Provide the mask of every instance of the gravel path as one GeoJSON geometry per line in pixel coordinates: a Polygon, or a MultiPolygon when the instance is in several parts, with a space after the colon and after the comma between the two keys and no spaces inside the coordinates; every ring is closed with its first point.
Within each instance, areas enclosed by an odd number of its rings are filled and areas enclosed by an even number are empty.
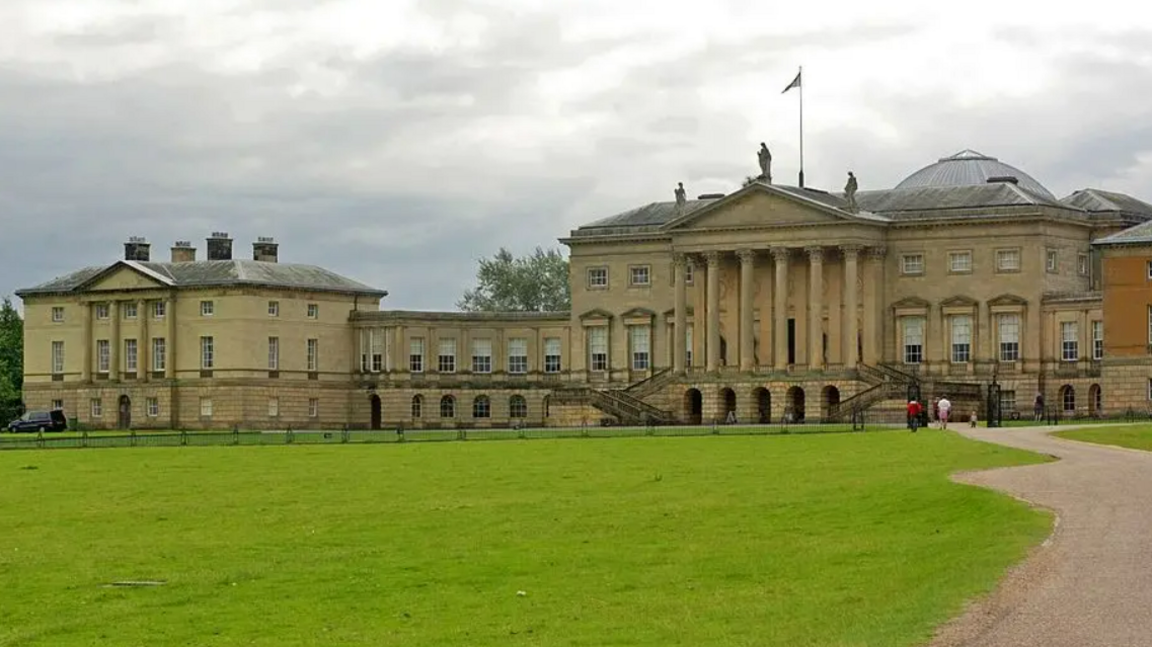
{"type": "Polygon", "coordinates": [[[1054,535],[1021,565],[1011,571],[992,595],[971,605],[963,615],[943,627],[929,647],[1146,647],[1152,644],[1152,453],[1069,441],[1046,435],[1056,427],[1007,429],[958,429],[968,437],[1057,456],[1061,461],[1040,465],[998,469],[957,475],[956,480],[993,488],[1055,511],[1058,517],[1054,535]]]}

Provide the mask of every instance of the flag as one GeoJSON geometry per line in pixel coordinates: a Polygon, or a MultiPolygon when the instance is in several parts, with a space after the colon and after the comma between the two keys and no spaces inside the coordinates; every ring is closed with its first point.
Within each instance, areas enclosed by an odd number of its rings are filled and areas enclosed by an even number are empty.
{"type": "Polygon", "coordinates": [[[801,87],[801,76],[802,72],[798,72],[798,73],[794,79],[782,92],[782,94],[787,92],[792,89],[801,87]]]}

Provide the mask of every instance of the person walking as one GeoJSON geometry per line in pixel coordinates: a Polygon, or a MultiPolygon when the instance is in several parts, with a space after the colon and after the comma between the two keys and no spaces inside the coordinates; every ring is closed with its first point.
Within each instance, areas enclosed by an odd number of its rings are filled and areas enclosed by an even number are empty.
{"type": "Polygon", "coordinates": [[[937,404],[938,408],[938,416],[942,430],[946,430],[952,405],[946,395],[941,397],[937,404]]]}
{"type": "Polygon", "coordinates": [[[1045,401],[1042,393],[1038,392],[1034,401],[1034,421],[1041,422],[1044,412],[1045,401]]]}
{"type": "Polygon", "coordinates": [[[910,400],[907,406],[908,425],[912,432],[916,433],[919,427],[922,410],[920,403],[915,400],[910,400]]]}

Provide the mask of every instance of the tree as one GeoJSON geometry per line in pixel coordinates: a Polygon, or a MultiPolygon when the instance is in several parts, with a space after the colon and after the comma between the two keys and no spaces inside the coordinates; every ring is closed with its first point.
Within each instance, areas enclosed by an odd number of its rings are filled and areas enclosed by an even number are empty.
{"type": "Polygon", "coordinates": [[[456,306],[465,312],[544,312],[565,311],[571,308],[568,261],[558,249],[547,250],[537,247],[533,254],[516,259],[508,250],[502,248],[491,259],[480,259],[477,274],[477,287],[466,291],[456,306]]]}
{"type": "Polygon", "coordinates": [[[23,321],[9,298],[5,297],[0,308],[0,424],[4,424],[21,414],[23,371],[23,321]]]}

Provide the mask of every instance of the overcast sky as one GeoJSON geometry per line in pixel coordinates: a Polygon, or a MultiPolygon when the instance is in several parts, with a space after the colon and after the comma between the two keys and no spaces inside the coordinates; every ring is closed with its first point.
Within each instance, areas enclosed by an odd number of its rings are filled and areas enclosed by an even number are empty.
{"type": "Polygon", "coordinates": [[[1,0],[0,5],[0,208],[4,237],[0,266],[0,295],[85,266],[114,262],[129,235],[147,236],[157,260],[166,260],[172,240],[191,239],[204,254],[204,237],[214,230],[232,233],[239,257],[249,257],[255,236],[274,236],[281,245],[281,261],[319,264],[391,292],[384,307],[450,309],[474,278],[475,260],[505,246],[517,253],[552,245],[575,226],[652,201],[671,199],[675,183],[683,180],[690,194],[732,190],[757,170],[755,151],[762,139],[773,149],[775,181],[794,184],[798,165],[797,94],[780,92],[804,65],[806,184],[840,190],[847,169],[856,171],[862,190],[888,187],[937,158],[971,147],[1027,171],[1059,196],[1090,185],[1152,199],[1152,13],[1127,0],[1062,3],[968,0],[960,4],[916,1],[630,0],[1,0]]]}

